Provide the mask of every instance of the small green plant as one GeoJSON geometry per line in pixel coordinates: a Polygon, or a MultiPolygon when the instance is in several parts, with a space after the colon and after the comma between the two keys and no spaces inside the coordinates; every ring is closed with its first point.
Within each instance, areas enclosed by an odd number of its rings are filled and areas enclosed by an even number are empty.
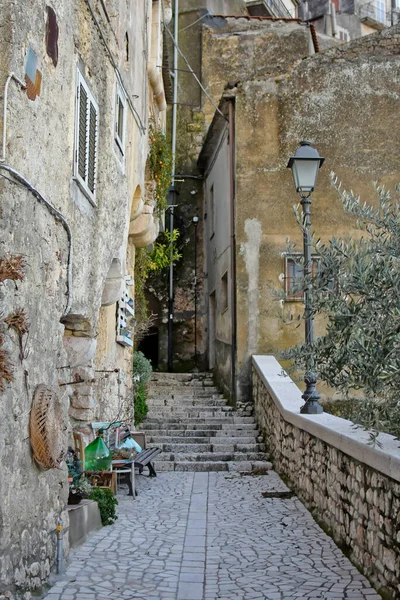
{"type": "Polygon", "coordinates": [[[167,141],[165,134],[150,127],[150,151],[149,155],[150,161],[150,172],[156,183],[155,196],[156,205],[159,212],[165,210],[167,206],[167,196],[168,190],[171,184],[172,164],[172,154],[171,149],[167,141]]]}
{"type": "Polygon", "coordinates": [[[149,255],[149,270],[152,271],[159,272],[167,268],[169,268],[170,264],[180,259],[182,256],[179,251],[177,246],[177,242],[180,236],[179,231],[175,228],[172,233],[165,231],[161,234],[160,239],[155,245],[153,250],[149,255]]]}
{"type": "Polygon", "coordinates": [[[104,525],[110,525],[114,523],[117,518],[116,512],[116,508],[118,501],[115,497],[111,489],[105,488],[93,487],[89,498],[97,502],[99,507],[102,523],[104,525]]]}
{"type": "Polygon", "coordinates": [[[143,421],[146,416],[148,411],[147,401],[147,385],[152,372],[152,367],[150,361],[145,357],[143,353],[139,351],[135,351],[133,354],[133,366],[132,370],[134,394],[134,421],[135,425],[139,425],[143,421]]]}
{"type": "Polygon", "coordinates": [[[150,361],[145,357],[143,353],[139,351],[135,351],[133,354],[132,371],[134,381],[138,381],[144,385],[147,385],[152,373],[152,367],[150,361]]]}
{"type": "Polygon", "coordinates": [[[178,246],[178,242],[180,235],[178,230],[174,229],[172,233],[168,232],[163,232],[160,237],[160,241],[156,242],[152,251],[150,251],[146,248],[137,248],[135,255],[135,298],[136,320],[139,327],[146,323],[149,319],[148,310],[148,304],[145,293],[145,288],[146,282],[152,272],[159,273],[170,266],[171,262],[175,262],[181,258],[178,246]]]}
{"type": "Polygon", "coordinates": [[[145,418],[148,412],[148,407],[146,399],[147,399],[147,392],[145,387],[143,384],[139,384],[136,391],[134,402],[134,422],[135,426],[141,424],[145,418]]]}

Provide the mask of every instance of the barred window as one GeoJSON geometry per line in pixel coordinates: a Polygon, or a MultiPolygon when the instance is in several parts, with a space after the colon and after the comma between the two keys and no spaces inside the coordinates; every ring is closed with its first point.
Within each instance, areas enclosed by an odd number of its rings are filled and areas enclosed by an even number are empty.
{"type": "MultiPolygon", "coordinates": [[[[303,300],[304,297],[304,293],[302,289],[304,279],[303,264],[299,262],[300,256],[285,256],[285,295],[287,300],[303,300]]],[[[318,272],[319,266],[319,262],[317,258],[312,258],[312,276],[314,277],[318,272]]]]}
{"type": "Polygon", "coordinates": [[[88,197],[95,205],[96,191],[97,165],[98,127],[98,106],[82,74],[78,70],[77,79],[77,94],[76,117],[74,175],[88,197]]]}

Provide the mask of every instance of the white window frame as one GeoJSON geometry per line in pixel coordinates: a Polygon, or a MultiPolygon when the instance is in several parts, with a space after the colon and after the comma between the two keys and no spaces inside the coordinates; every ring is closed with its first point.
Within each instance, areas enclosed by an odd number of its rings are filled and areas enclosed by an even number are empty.
{"type": "Polygon", "coordinates": [[[122,156],[125,156],[126,132],[127,109],[127,105],[126,96],[124,91],[121,85],[117,79],[116,88],[115,115],[115,129],[114,133],[115,137],[115,141],[122,156]],[[123,108],[122,129],[122,138],[120,137],[118,129],[119,129],[119,104],[121,104],[123,108]]]}
{"type": "Polygon", "coordinates": [[[212,239],[215,234],[216,215],[215,196],[215,183],[213,183],[209,189],[208,200],[209,225],[209,238],[212,239]]]}
{"type": "Polygon", "coordinates": [[[76,98],[75,127],[74,171],[74,178],[79,184],[84,194],[88,197],[92,204],[96,205],[97,171],[98,149],[99,123],[99,110],[98,105],[85,79],[78,68],[77,73],[76,98]],[[91,111],[91,104],[95,111],[96,120],[95,127],[95,147],[94,166],[93,164],[94,173],[93,190],[90,189],[88,180],[89,172],[88,166],[89,156],[89,149],[90,129],[87,125],[86,134],[85,157],[85,164],[86,168],[84,178],[79,172],[79,141],[80,119],[80,105],[81,87],[83,88],[87,96],[86,117],[86,121],[89,122],[91,111]]]}
{"type": "Polygon", "coordinates": [[[229,282],[228,271],[225,271],[221,278],[221,282],[220,305],[220,313],[222,314],[226,312],[228,310],[229,306],[229,282]]]}
{"type": "Polygon", "coordinates": [[[386,4],[384,0],[375,0],[376,20],[381,23],[386,25],[386,4]]]}

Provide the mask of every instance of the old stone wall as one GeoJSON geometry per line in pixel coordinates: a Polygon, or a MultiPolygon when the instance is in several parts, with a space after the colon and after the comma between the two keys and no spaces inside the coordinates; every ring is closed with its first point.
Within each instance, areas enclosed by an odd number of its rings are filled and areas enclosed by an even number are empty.
{"type": "MultiPolygon", "coordinates": [[[[236,93],[236,215],[238,316],[238,369],[240,373],[240,395],[247,396],[250,379],[250,358],[252,353],[276,353],[304,340],[304,328],[287,325],[291,314],[294,323],[303,310],[302,302],[286,299],[282,307],[277,300],[276,291],[285,292],[285,256],[288,238],[302,253],[302,236],[293,213],[293,205],[299,201],[287,163],[302,138],[310,140],[326,160],[319,173],[316,188],[312,196],[312,227],[317,237],[326,240],[333,236],[355,235],[354,223],[344,211],[330,180],[330,172],[334,171],[345,189],[353,189],[364,201],[375,202],[373,180],[393,190],[399,178],[397,157],[400,150],[398,124],[395,118],[400,91],[399,28],[393,27],[387,30],[293,62],[284,75],[276,70],[273,76],[255,77],[242,82],[236,93]],[[260,231],[258,247],[252,233],[257,227],[260,231]],[[247,256],[251,250],[255,259],[249,262],[247,256]],[[252,293],[257,283],[258,294],[252,293]]],[[[317,327],[317,332],[324,330],[322,321],[317,327]]],[[[268,68],[273,70],[273,58],[268,68]]]]}
{"type": "MultiPolygon", "coordinates": [[[[152,54],[152,19],[157,17],[158,2],[140,2],[140,10],[131,10],[125,0],[114,0],[106,5],[96,0],[65,1],[57,4],[49,26],[50,7],[46,2],[22,3],[0,1],[0,38],[1,116],[4,102],[4,82],[12,71],[24,82],[28,56],[35,56],[34,81],[27,91],[11,79],[8,89],[6,155],[0,163],[0,257],[22,254],[26,263],[23,281],[7,281],[0,287],[2,350],[6,350],[14,378],[0,394],[0,593],[9,590],[26,600],[46,582],[56,560],[56,526],[60,517],[65,525],[65,554],[68,550],[67,470],[64,462],[59,469],[41,470],[32,459],[29,423],[34,391],[40,383],[53,388],[62,400],[64,414],[59,426],[62,431],[117,414],[121,400],[131,400],[131,350],[116,343],[116,306],[126,277],[133,277],[135,245],[143,230],[132,225],[144,209],[145,167],[148,149],[147,124],[149,112],[158,127],[165,123],[165,111],[154,91],[157,83],[150,84],[148,62],[152,54]],[[78,68],[98,105],[97,174],[96,200],[91,202],[74,176],[77,73],[78,68]],[[122,79],[132,105],[127,100],[124,155],[119,152],[115,139],[116,121],[116,88],[122,79]],[[29,326],[21,341],[3,321],[3,317],[22,307],[29,326]],[[44,198],[62,214],[67,226],[44,204],[44,198]],[[19,180],[7,168],[20,173],[19,180]]],[[[149,205],[144,231],[149,243],[154,240],[159,227],[149,205]]]]}
{"type": "Polygon", "coordinates": [[[256,418],[276,469],[280,475],[284,476],[324,529],[329,532],[357,566],[387,598],[400,599],[400,451],[398,442],[392,436],[381,434],[375,447],[368,442],[368,432],[354,428],[352,423],[328,414],[304,416],[298,411],[303,403],[298,388],[282,370],[278,362],[271,356],[254,356],[253,361],[253,395],[256,418]]]}

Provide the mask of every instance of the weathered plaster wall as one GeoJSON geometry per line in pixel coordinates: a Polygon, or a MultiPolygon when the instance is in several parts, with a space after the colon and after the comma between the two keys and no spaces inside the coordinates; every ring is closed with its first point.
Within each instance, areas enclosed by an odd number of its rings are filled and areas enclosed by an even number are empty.
{"type": "Polygon", "coordinates": [[[253,361],[253,398],[256,418],[277,471],[288,479],[289,484],[341,547],[345,549],[354,563],[373,583],[377,590],[385,594],[384,598],[398,599],[400,595],[399,513],[400,507],[400,453],[398,441],[390,435],[380,433],[378,446],[370,445],[368,432],[355,428],[351,422],[328,414],[316,415],[300,415],[300,408],[303,403],[300,391],[287,375],[283,373],[280,364],[271,356],[254,356],[253,361]]]}
{"type": "MultiPolygon", "coordinates": [[[[283,323],[279,303],[271,290],[283,288],[284,256],[287,237],[302,250],[302,239],[291,208],[298,200],[290,173],[285,165],[301,139],[310,139],[326,159],[318,177],[317,186],[312,198],[312,221],[315,232],[324,239],[334,235],[348,235],[354,224],[344,212],[329,181],[329,171],[334,170],[345,187],[356,191],[365,200],[375,198],[371,181],[376,180],[392,188],[398,180],[399,126],[395,118],[400,94],[399,28],[396,27],[297,62],[285,75],[276,73],[273,77],[259,78],[244,82],[236,95],[236,155],[237,161],[236,230],[238,249],[237,268],[238,318],[238,358],[241,375],[241,394],[247,395],[250,372],[249,332],[253,325],[257,330],[257,344],[251,344],[251,351],[275,353],[303,339],[303,327],[295,329],[283,323]],[[257,260],[250,269],[242,249],[249,243],[248,222],[258,221],[262,237],[257,260]],[[258,299],[258,311],[249,310],[258,299]],[[255,286],[259,291],[254,299],[255,286]]],[[[296,317],[302,311],[302,303],[286,302],[284,307],[296,317]]]]}
{"type": "MultiPolygon", "coordinates": [[[[10,82],[7,115],[7,164],[21,173],[64,215],[71,228],[73,241],[71,309],[66,316],[68,242],[65,229],[30,192],[6,179],[0,178],[1,208],[0,255],[23,254],[26,260],[25,279],[15,285],[9,281],[0,289],[2,310],[6,314],[20,307],[24,308],[29,322],[29,334],[24,338],[25,350],[22,362],[19,357],[18,341],[12,332],[6,331],[5,347],[9,351],[15,379],[1,395],[0,442],[0,592],[10,589],[26,599],[46,581],[56,558],[55,526],[60,515],[68,528],[68,517],[65,512],[68,490],[66,469],[41,471],[33,464],[29,436],[29,413],[35,388],[42,382],[58,391],[74,425],[114,415],[121,395],[130,395],[130,352],[115,343],[115,302],[119,295],[119,278],[133,273],[134,247],[132,238],[128,249],[128,236],[131,219],[138,218],[143,208],[142,194],[148,145],[146,133],[140,129],[131,111],[127,109],[125,162],[118,155],[114,138],[115,122],[116,73],[85,0],[68,0],[54,6],[59,28],[57,67],[46,53],[46,2],[24,3],[0,2],[0,73],[3,85],[7,74],[12,70],[23,79],[26,55],[29,47],[36,53],[42,80],[41,95],[32,102],[14,82],[10,82]],[[73,178],[76,73],[79,64],[99,107],[98,168],[96,206],[90,203],[73,178]],[[105,385],[102,370],[119,368],[120,384],[105,385]],[[81,383],[67,385],[77,378],[81,383]]],[[[140,10],[131,11],[125,0],[115,0],[107,5],[112,17],[108,20],[100,2],[93,0],[90,4],[116,61],[140,119],[146,127],[148,109],[161,126],[164,118],[148,84],[147,59],[151,42],[152,2],[140,2],[140,10]],[[125,35],[129,36],[129,57],[126,52],[125,35]]],[[[71,427],[66,415],[61,427],[71,427]]],[[[154,222],[150,239],[157,229],[154,222]]]]}
{"type": "Polygon", "coordinates": [[[214,337],[209,331],[209,368],[213,369],[220,387],[228,394],[231,388],[232,380],[232,307],[231,298],[232,286],[230,205],[231,201],[230,160],[230,151],[228,126],[226,122],[216,142],[216,154],[211,158],[205,180],[204,233],[204,249],[206,257],[206,268],[205,272],[206,292],[209,300],[210,294],[215,293],[215,316],[214,337]],[[227,285],[223,285],[222,279],[225,274],[227,285]],[[215,356],[214,362],[210,360],[213,352],[215,356]]]}

